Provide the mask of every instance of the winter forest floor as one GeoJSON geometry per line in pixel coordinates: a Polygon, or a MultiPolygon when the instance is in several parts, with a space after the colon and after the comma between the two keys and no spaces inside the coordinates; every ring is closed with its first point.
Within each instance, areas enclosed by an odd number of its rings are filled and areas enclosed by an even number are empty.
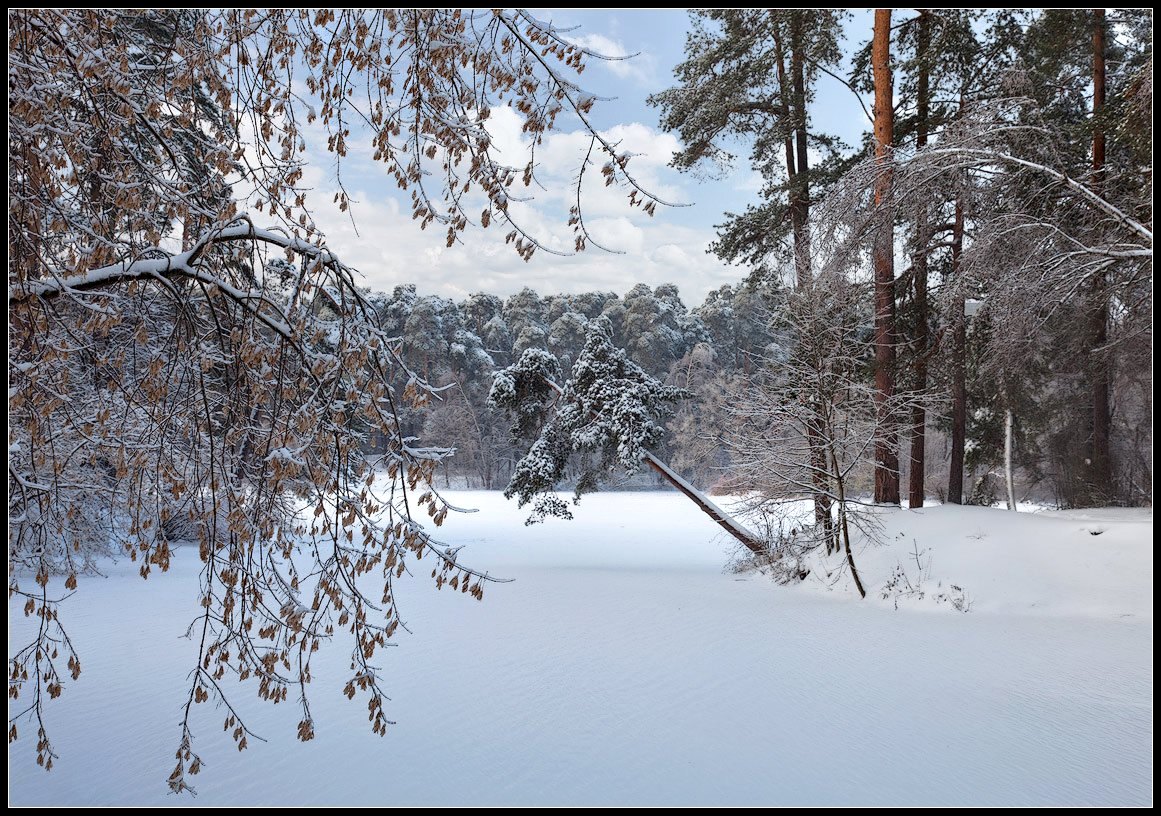
{"type": "MultiPolygon", "coordinates": [[[[181,551],[169,573],[142,582],[128,562],[81,581],[78,594],[62,608],[85,670],[46,711],[59,758],[49,774],[34,765],[35,731],[26,724],[9,754],[9,804],[386,805],[425,804],[599,804],[1149,805],[1152,800],[1152,514],[1148,510],[1021,514],[972,507],[884,512],[879,546],[855,550],[870,597],[859,602],[844,575],[816,562],[804,583],[786,588],[759,574],[723,572],[733,548],[711,523],[677,493],[610,493],[585,497],[571,521],[524,527],[523,514],[496,493],[458,492],[448,498],[480,513],[448,518],[440,538],[464,546],[462,561],[516,581],[487,587],[482,604],[458,592],[435,592],[422,569],[397,591],[409,628],[382,657],[396,725],[381,739],[367,728],[365,704],[341,696],[348,664],[340,647],[320,651],[313,691],[316,740],[297,743],[294,705],[259,704],[248,686],[235,694],[253,729],[270,740],[239,753],[220,728],[223,714],[208,703],[197,712],[196,749],[205,761],[196,798],[166,795],[186,680],[195,645],[181,637],[196,611],[196,552],[181,551]],[[881,593],[899,569],[919,592],[881,593]],[[954,583],[970,613],[935,599],[954,583]]],[[[10,601],[10,646],[30,624],[10,601]]]]}

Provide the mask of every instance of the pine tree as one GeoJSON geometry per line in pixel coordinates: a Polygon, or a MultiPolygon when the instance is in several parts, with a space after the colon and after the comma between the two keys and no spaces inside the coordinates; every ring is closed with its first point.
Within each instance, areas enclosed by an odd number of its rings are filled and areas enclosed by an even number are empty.
{"type": "Polygon", "coordinates": [[[880,435],[875,444],[875,502],[896,504],[900,502],[897,432],[889,420],[887,406],[894,396],[895,342],[894,213],[891,166],[894,143],[894,108],[892,71],[890,63],[891,10],[876,8],[872,49],[872,63],[875,97],[874,108],[875,160],[878,167],[874,195],[876,218],[873,250],[875,318],[875,378],[877,399],[880,407],[880,435]]]}
{"type": "Polygon", "coordinates": [[[810,130],[809,108],[817,75],[839,61],[838,36],[843,13],[832,10],[716,10],[691,11],[693,27],[686,44],[686,60],[674,69],[681,85],[651,96],[650,103],[662,109],[662,126],[679,134],[684,145],[672,163],[682,170],[707,164],[728,165],[735,157],[723,146],[730,138],[739,137],[752,146],[752,166],[764,176],[763,203],[727,217],[713,250],[724,259],[759,267],[784,254],[784,240],[789,226],[796,281],[803,286],[811,276],[810,208],[814,187],[824,187],[840,166],[831,152],[840,145],[832,138],[810,130]],[[811,168],[808,151],[812,147],[829,155],[822,167],[811,168]]]}

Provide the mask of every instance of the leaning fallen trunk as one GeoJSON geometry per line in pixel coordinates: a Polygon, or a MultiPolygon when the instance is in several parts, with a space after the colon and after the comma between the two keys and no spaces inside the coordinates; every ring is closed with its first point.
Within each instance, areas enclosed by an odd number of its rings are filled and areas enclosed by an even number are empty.
{"type": "Polygon", "coordinates": [[[686,496],[728,533],[757,555],[768,555],[768,549],[761,541],[738,522],[722,510],[707,497],[683,479],[679,475],[650,453],[646,452],[644,459],[645,462],[686,496]]]}
{"type": "MultiPolygon", "coordinates": [[[[769,552],[767,546],[756,536],[720,508],[705,495],[694,487],[650,452],[646,451],[642,460],[692,501],[723,529],[756,555],[766,556],[769,552]]],[[[563,389],[556,383],[544,377],[545,382],[559,394],[563,395],[563,389]]]]}
{"type": "MultiPolygon", "coordinates": [[[[667,405],[683,397],[683,390],[657,382],[612,342],[612,328],[607,318],[601,317],[587,324],[585,347],[573,363],[571,379],[562,387],[555,382],[562,372],[558,360],[546,350],[527,348],[516,363],[495,373],[488,403],[514,417],[513,433],[516,438],[536,437],[528,452],[518,462],[505,495],[517,495],[521,506],[539,495],[533,516],[556,515],[568,517],[567,507],[552,493],[565,474],[570,455],[580,452],[599,452],[600,469],[616,464],[632,473],[643,461],[697,505],[724,530],[758,556],[769,554],[763,542],[648,451],[664,438],[662,419],[668,412],[667,405]]],[[[601,476],[598,469],[590,466],[578,478],[578,493],[594,489],[601,476]]]]}

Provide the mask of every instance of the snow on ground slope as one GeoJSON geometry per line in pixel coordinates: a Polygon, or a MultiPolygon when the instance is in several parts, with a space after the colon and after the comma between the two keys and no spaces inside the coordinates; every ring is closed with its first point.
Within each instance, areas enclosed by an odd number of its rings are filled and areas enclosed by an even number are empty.
{"type": "MultiPolygon", "coordinates": [[[[854,557],[870,601],[902,606],[960,606],[971,611],[1090,616],[1104,618],[1134,617],[1152,620],[1152,510],[1119,508],[1081,511],[1049,511],[1033,514],[988,508],[947,505],[914,510],[877,508],[867,511],[878,522],[873,536],[854,536],[854,557]]],[[[816,551],[804,561],[811,571],[803,586],[851,594],[855,591],[844,556],[826,558],[816,551]]]]}
{"type": "MultiPolygon", "coordinates": [[[[295,742],[295,711],[258,703],[245,685],[235,695],[256,730],[270,740],[238,753],[220,729],[223,714],[207,703],[198,713],[197,748],[208,764],[195,781],[198,798],[167,796],[165,783],[177,743],[182,690],[195,647],[181,636],[196,611],[196,552],[180,552],[170,573],[142,582],[127,564],[85,581],[66,609],[86,670],[47,711],[60,757],[50,774],[35,767],[28,727],[9,753],[11,804],[381,805],[488,804],[1150,804],[1152,765],[1152,621],[1136,605],[1151,590],[1150,521],[1056,517],[1002,519],[966,508],[956,521],[939,509],[912,514],[897,529],[933,551],[932,575],[962,577],[974,600],[972,614],[928,614],[776,585],[763,576],[723,574],[721,567],[732,545],[677,493],[597,494],[582,501],[574,520],[524,528],[522,515],[497,494],[460,493],[452,499],[482,512],[450,518],[441,535],[463,549],[462,560],[516,580],[488,587],[482,603],[411,580],[398,593],[411,629],[381,659],[393,701],[387,714],[398,723],[382,739],[369,734],[364,703],[340,695],[347,664],[339,649],[323,649],[314,684],[315,741],[295,742]],[[1072,532],[1096,522],[1108,528],[1089,542],[1094,549],[1085,574],[1102,579],[1073,582],[1080,568],[1059,578],[1079,596],[1068,605],[1036,604],[1058,572],[1033,568],[1037,553],[1081,552],[1072,532]],[[973,551],[993,562],[1003,543],[995,528],[1010,525],[1032,548],[1014,562],[1007,547],[1008,578],[985,587],[973,551]],[[1097,588],[1125,576],[1128,618],[1097,588]],[[1116,573],[1122,554],[1135,563],[1116,573]]],[[[10,646],[28,624],[10,604],[10,646]]],[[[860,553],[869,574],[876,559],[892,560],[886,548],[860,553]]]]}

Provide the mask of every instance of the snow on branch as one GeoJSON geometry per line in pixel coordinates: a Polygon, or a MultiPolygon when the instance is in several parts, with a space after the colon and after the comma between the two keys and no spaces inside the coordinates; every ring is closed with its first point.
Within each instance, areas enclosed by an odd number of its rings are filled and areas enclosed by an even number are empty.
{"type": "MultiPolygon", "coordinates": [[[[438,391],[406,366],[353,271],[324,245],[311,216],[304,179],[310,124],[318,122],[335,163],[339,208],[349,208],[343,162],[360,138],[384,174],[409,196],[418,225],[446,228],[449,246],[471,225],[505,222],[507,242],[526,260],[544,246],[509,206],[534,179],[535,151],[563,115],[573,115],[589,133],[606,182],[624,186],[630,203],[651,213],[660,201],[629,172],[629,153],[596,130],[588,116],[596,99],[573,81],[593,52],[569,41],[566,32],[520,11],[483,9],[160,10],[20,9],[9,14],[10,591],[34,581],[27,613],[58,624],[57,599],[44,591],[55,573],[70,585],[111,551],[135,559],[143,576],[166,569],[179,542],[195,546],[202,560],[202,606],[189,632],[200,642],[171,789],[182,792],[200,765],[189,729],[190,706],[215,698],[231,711],[226,725],[241,748],[253,735],[226,701],[224,673],[255,681],[260,697],[277,703],[294,694],[301,708],[300,739],[314,736],[306,691],[313,651],[344,632],[352,647],[351,695],[368,694],[373,731],[388,726],[373,656],[401,624],[391,585],[413,559],[432,555],[434,583],[481,597],[486,575],[463,566],[411,517],[421,507],[438,526],[450,509],[430,484],[449,447],[419,445],[402,431],[400,410],[439,399],[438,391]],[[487,125],[492,110],[508,106],[520,119],[528,155],[502,156],[487,125]],[[368,594],[367,573],[380,575],[375,598],[368,594]],[[243,209],[272,225],[259,228],[243,209]]],[[[42,626],[34,643],[10,653],[10,694],[32,699],[43,765],[53,761],[41,704],[59,693],[64,674],[50,660],[49,639],[66,637],[42,626]]],[[[582,250],[589,237],[579,205],[580,170],[575,208],[568,216],[582,250]]],[[[630,440],[620,455],[638,459],[638,443],[630,440]]],[[[627,403],[618,409],[624,422],[638,415],[627,403]]]]}
{"type": "Polygon", "coordinates": [[[514,416],[513,434],[526,437],[534,428],[539,430],[527,454],[519,461],[504,495],[517,498],[520,507],[536,500],[533,521],[548,515],[570,517],[567,506],[552,493],[564,477],[572,454],[582,454],[582,466],[576,482],[575,497],[597,489],[602,474],[616,470],[634,474],[650,449],[658,444],[664,435],[663,421],[684,391],[655,381],[613,344],[611,324],[603,317],[587,324],[585,346],[573,365],[571,378],[561,387],[554,415],[544,417],[554,390],[555,361],[545,351],[527,349],[516,364],[497,373],[489,401],[514,416]]]}

